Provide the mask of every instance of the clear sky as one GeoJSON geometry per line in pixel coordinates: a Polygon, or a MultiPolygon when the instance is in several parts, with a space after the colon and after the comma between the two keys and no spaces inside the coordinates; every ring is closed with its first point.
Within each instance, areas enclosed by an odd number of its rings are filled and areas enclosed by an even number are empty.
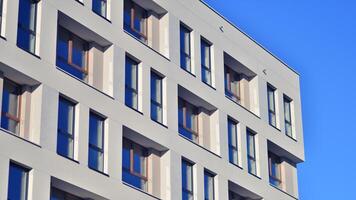
{"type": "Polygon", "coordinates": [[[204,0],[241,29],[299,72],[301,76],[301,88],[306,158],[306,162],[298,166],[299,174],[299,191],[301,200],[355,200],[356,184],[356,95],[356,0],[204,0]]]}

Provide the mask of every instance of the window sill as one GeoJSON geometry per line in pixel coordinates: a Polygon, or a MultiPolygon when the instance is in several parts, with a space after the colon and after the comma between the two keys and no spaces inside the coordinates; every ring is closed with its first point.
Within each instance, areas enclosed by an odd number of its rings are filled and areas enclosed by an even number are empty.
{"type": "Polygon", "coordinates": [[[17,46],[18,48],[27,53],[39,59],[41,59],[41,57],[40,56],[36,54],[26,50],[27,49],[20,48],[22,47],[17,46]]]}
{"type": "Polygon", "coordinates": [[[108,177],[110,177],[109,174],[106,173],[98,170],[90,167],[89,165],[88,168],[95,172],[105,176],[108,177]]]}
{"type": "Polygon", "coordinates": [[[16,135],[10,131],[7,130],[3,128],[0,128],[0,130],[14,137],[26,142],[31,144],[40,148],[42,148],[40,145],[31,141],[21,137],[17,135],[16,135]]]}
{"type": "Polygon", "coordinates": [[[65,71],[57,66],[56,68],[60,71],[75,79],[76,80],[77,80],[87,86],[104,95],[114,100],[115,100],[115,98],[104,92],[87,83],[76,77],[65,71]]]}
{"type": "Polygon", "coordinates": [[[294,199],[298,200],[298,198],[290,194],[285,191],[270,183],[270,186],[274,188],[287,195],[293,198],[294,199]]]}
{"type": "Polygon", "coordinates": [[[132,37],[134,39],[150,49],[162,57],[168,61],[170,61],[170,59],[158,51],[154,49],[148,45],[141,41],[133,35],[124,29],[123,29],[125,33],[132,37]]]}
{"type": "Polygon", "coordinates": [[[297,139],[296,139],[293,137],[289,135],[285,134],[286,136],[295,142],[298,142],[297,139]]]}
{"type": "Polygon", "coordinates": [[[142,114],[144,113],[130,106],[128,106],[125,102],[126,107],[129,108],[134,111],[140,114],[140,115],[144,115],[142,114]]]}
{"type": "Polygon", "coordinates": [[[202,80],[203,83],[212,89],[216,91],[216,88],[213,86],[203,81],[202,80]]]}
{"type": "Polygon", "coordinates": [[[162,200],[161,199],[145,191],[138,188],[127,183],[123,181],[122,180],[122,184],[136,190],[137,191],[138,191],[149,196],[158,200],[162,200]]]}
{"type": "Polygon", "coordinates": [[[202,145],[196,143],[188,138],[184,136],[179,133],[179,136],[183,138],[193,144],[201,148],[215,156],[219,158],[223,158],[221,156],[212,151],[208,149],[203,146],[200,146],[202,145]]]}
{"type": "Polygon", "coordinates": [[[192,72],[182,67],[180,67],[180,68],[189,74],[196,78],[196,75],[192,72]]]}
{"type": "Polygon", "coordinates": [[[58,153],[56,154],[59,155],[61,157],[66,159],[75,163],[80,164],[79,161],[76,160],[72,158],[62,155],[58,153]]]}
{"type": "Polygon", "coordinates": [[[238,168],[242,170],[243,170],[243,167],[237,164],[236,164],[229,162],[229,163],[238,168]]]}
{"type": "Polygon", "coordinates": [[[6,41],[8,40],[4,37],[5,36],[0,35],[0,38],[6,41]]]}
{"type": "Polygon", "coordinates": [[[281,129],[280,129],[273,125],[269,123],[269,125],[275,129],[276,130],[280,132],[281,132],[281,129]]]}
{"type": "Polygon", "coordinates": [[[83,2],[79,0],[75,0],[75,1],[83,6],[84,6],[84,2],[83,2]]]}
{"type": "Polygon", "coordinates": [[[151,120],[164,127],[164,128],[168,128],[168,126],[162,123],[151,118],[151,120]]]}
{"type": "Polygon", "coordinates": [[[231,101],[239,106],[253,115],[259,119],[261,119],[260,116],[259,116],[251,111],[240,104],[235,101],[228,96],[226,94],[225,97],[231,101]]]}
{"type": "Polygon", "coordinates": [[[94,13],[101,18],[110,23],[112,23],[110,19],[106,18],[106,17],[99,14],[92,10],[93,12],[94,13]]]}
{"type": "Polygon", "coordinates": [[[249,174],[256,178],[260,180],[262,180],[262,178],[257,175],[250,172],[248,172],[249,174]]]}

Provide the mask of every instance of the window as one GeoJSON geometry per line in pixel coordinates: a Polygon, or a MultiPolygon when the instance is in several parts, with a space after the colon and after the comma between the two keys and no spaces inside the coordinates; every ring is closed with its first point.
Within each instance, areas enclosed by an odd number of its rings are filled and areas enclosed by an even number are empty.
{"type": "Polygon", "coordinates": [[[27,190],[28,186],[28,177],[29,169],[27,169],[19,165],[12,163],[10,163],[9,172],[8,191],[8,195],[7,199],[10,200],[27,200],[28,192],[27,190]]]}
{"type": "Polygon", "coordinates": [[[285,134],[291,137],[293,137],[292,125],[292,121],[291,106],[292,100],[288,97],[284,95],[284,110],[285,126],[285,134]]]}
{"type": "Polygon", "coordinates": [[[69,193],[63,191],[56,188],[51,188],[51,196],[50,200],[84,200],[80,198],[69,193]]]}
{"type": "Polygon", "coordinates": [[[269,120],[269,124],[275,127],[277,126],[276,121],[276,115],[275,98],[275,93],[276,89],[272,86],[268,84],[267,88],[268,98],[268,106],[269,120]]]}
{"type": "Polygon", "coordinates": [[[193,186],[193,164],[183,159],[182,162],[182,200],[192,200],[194,199],[193,186]]]}
{"type": "Polygon", "coordinates": [[[129,57],[127,55],[126,59],[125,72],[125,104],[130,107],[136,110],[138,110],[138,63],[129,57]]]}
{"type": "Polygon", "coordinates": [[[204,173],[204,200],[214,200],[214,183],[214,179],[215,175],[210,172],[205,170],[204,173]]]}
{"type": "Polygon", "coordinates": [[[211,44],[207,41],[205,39],[201,38],[201,63],[202,77],[202,81],[207,84],[210,85],[212,84],[211,59],[211,44]]]}
{"type": "Polygon", "coordinates": [[[269,155],[269,178],[270,184],[271,184],[279,188],[280,188],[282,184],[281,171],[281,162],[279,157],[274,154],[270,152],[269,151],[268,157],[269,155]]]}
{"type": "Polygon", "coordinates": [[[184,100],[180,98],[179,97],[178,107],[179,129],[179,133],[185,137],[195,142],[198,142],[198,108],[184,100]]]}
{"type": "Polygon", "coordinates": [[[229,162],[236,165],[239,165],[238,147],[238,138],[237,127],[237,123],[231,119],[229,117],[228,122],[228,135],[229,153],[229,162]]]}
{"type": "Polygon", "coordinates": [[[107,1],[109,0],[92,0],[92,10],[99,15],[105,18],[107,17],[107,1]]]}
{"type": "Polygon", "coordinates": [[[34,54],[35,53],[36,39],[36,33],[37,3],[41,0],[20,0],[19,3],[18,25],[17,38],[17,46],[25,50],[34,54]]]}
{"type": "Polygon", "coordinates": [[[135,37],[141,41],[145,43],[147,42],[147,19],[148,15],[146,10],[130,0],[125,0],[124,5],[124,29],[135,37]]]}
{"type": "Polygon", "coordinates": [[[89,123],[89,157],[88,159],[89,163],[89,167],[92,169],[103,172],[104,170],[104,122],[104,118],[92,112],[90,112],[89,123]]]}
{"type": "Polygon", "coordinates": [[[2,106],[1,123],[1,127],[17,135],[21,134],[20,133],[20,117],[21,91],[21,87],[15,83],[7,79],[4,79],[4,82],[2,98],[2,106]]]}
{"type": "Polygon", "coordinates": [[[248,168],[248,172],[254,175],[257,175],[257,167],[256,160],[255,143],[255,132],[254,134],[251,130],[247,129],[247,150],[248,168]]]}
{"type": "Polygon", "coordinates": [[[124,182],[131,185],[144,191],[147,191],[148,187],[147,185],[148,179],[147,175],[148,161],[148,150],[145,148],[129,140],[124,138],[123,143],[123,158],[122,156],[123,162],[122,160],[123,165],[122,178],[124,182]]]}
{"type": "Polygon", "coordinates": [[[56,63],[58,67],[77,78],[84,81],[87,81],[88,69],[88,50],[89,44],[85,41],[72,33],[66,29],[58,25],[57,48],[57,56],[56,63]]]}
{"type": "Polygon", "coordinates": [[[163,123],[163,117],[162,90],[162,77],[157,74],[156,73],[151,71],[151,119],[156,121],[160,123],[163,123]]]}
{"type": "Polygon", "coordinates": [[[225,66],[225,95],[227,96],[236,102],[240,102],[241,98],[240,93],[240,85],[241,75],[236,72],[229,67],[227,66],[225,66]]]}
{"type": "Polygon", "coordinates": [[[58,154],[68,158],[73,159],[74,157],[74,131],[75,109],[75,103],[72,102],[60,96],[59,98],[58,117],[58,122],[57,143],[57,152],[58,154]]]}
{"type": "Polygon", "coordinates": [[[191,65],[191,37],[190,39],[191,30],[186,26],[182,24],[180,26],[180,62],[181,68],[189,72],[192,72],[191,65]]]}

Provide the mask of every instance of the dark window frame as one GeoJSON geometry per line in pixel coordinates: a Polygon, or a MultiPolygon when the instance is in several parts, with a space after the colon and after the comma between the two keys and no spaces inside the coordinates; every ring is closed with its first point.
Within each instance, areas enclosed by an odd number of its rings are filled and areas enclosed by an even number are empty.
{"type": "MultiPolygon", "coordinates": [[[[188,40],[189,48],[189,52],[185,52],[184,47],[183,49],[181,43],[180,46],[180,56],[184,56],[185,60],[187,59],[185,58],[189,58],[189,66],[183,67],[181,62],[180,64],[181,68],[182,68],[187,71],[191,73],[193,73],[192,66],[192,50],[191,37],[192,29],[188,27],[188,26],[181,22],[180,25],[180,44],[182,39],[181,36],[181,34],[182,32],[190,34],[189,35],[188,40]]],[[[185,36],[183,39],[185,44],[185,36]]],[[[182,60],[182,59],[183,58],[179,59],[182,60]]]]}
{"type": "Polygon", "coordinates": [[[183,164],[184,162],[186,167],[187,166],[191,168],[191,172],[189,176],[191,180],[191,188],[185,188],[183,182],[182,185],[182,192],[188,193],[189,196],[193,197],[194,200],[194,170],[193,168],[195,164],[185,159],[182,159],[181,164],[183,169],[183,164]],[[189,190],[190,189],[192,190],[189,190]]]}
{"type": "MultiPolygon", "coordinates": [[[[125,0],[124,4],[125,3],[130,3],[130,24],[126,24],[126,27],[130,28],[130,30],[142,37],[144,43],[146,43],[148,39],[148,15],[147,10],[137,4],[131,0],[125,0]],[[140,8],[143,12],[142,13],[142,17],[144,20],[144,28],[143,32],[136,30],[134,22],[135,21],[136,11],[137,13],[140,8]]],[[[125,27],[125,23],[124,21],[124,25],[125,27]]]]}
{"type": "Polygon", "coordinates": [[[237,102],[240,103],[241,99],[241,74],[237,72],[227,65],[225,65],[225,80],[226,82],[225,87],[225,91],[228,95],[229,97],[230,95],[234,98],[235,98],[237,102]],[[235,80],[234,76],[236,76],[240,79],[235,81],[237,81],[237,91],[232,91],[231,84],[232,84],[232,80],[235,80]]]}
{"type": "Polygon", "coordinates": [[[208,72],[209,76],[210,83],[205,81],[202,79],[203,82],[209,85],[212,85],[212,65],[211,60],[212,62],[211,55],[211,51],[212,43],[210,42],[206,39],[202,37],[201,38],[201,64],[202,76],[203,78],[203,74],[206,70],[208,72]],[[209,66],[204,65],[203,62],[203,51],[202,53],[203,44],[205,44],[204,46],[208,48],[209,50],[209,56],[208,54],[209,60],[209,66]]]}
{"type": "MultiPolygon", "coordinates": [[[[151,70],[151,79],[152,81],[152,76],[155,76],[156,78],[156,80],[160,79],[160,88],[159,86],[160,94],[160,98],[161,102],[158,102],[152,98],[152,95],[151,98],[151,104],[155,104],[154,105],[159,107],[161,110],[161,117],[162,121],[161,122],[157,119],[153,119],[152,115],[151,113],[151,119],[160,123],[163,123],[164,119],[163,121],[163,81],[164,77],[161,76],[155,72],[151,70]]],[[[156,87],[151,85],[151,89],[152,91],[152,87],[156,87]]],[[[152,111],[150,112],[152,113],[152,111]]]]}
{"type": "Polygon", "coordinates": [[[268,82],[267,87],[267,94],[268,112],[269,124],[272,126],[277,128],[277,119],[276,102],[276,88],[270,84],[268,82]],[[275,120],[275,124],[272,123],[271,113],[274,116],[275,120]],[[273,93],[272,97],[274,98],[272,99],[271,100],[270,97],[269,92],[273,93]],[[270,100],[274,101],[273,102],[273,108],[271,108],[270,104],[271,104],[270,100]]]}
{"type": "Polygon", "coordinates": [[[285,95],[283,95],[284,110],[284,114],[285,130],[285,134],[290,137],[293,137],[294,136],[293,129],[292,112],[292,106],[291,108],[293,100],[287,96],[285,95]],[[286,117],[286,112],[285,107],[286,107],[285,105],[287,102],[289,110],[288,113],[289,111],[289,121],[286,117]],[[288,133],[287,127],[286,129],[287,125],[289,125],[291,129],[291,131],[292,132],[288,133]]]}
{"type": "Polygon", "coordinates": [[[215,200],[215,178],[216,174],[213,173],[206,169],[204,169],[204,200],[215,200]],[[209,199],[209,197],[206,197],[205,194],[206,185],[205,184],[205,177],[213,178],[212,179],[212,191],[213,189],[212,193],[213,197],[212,195],[212,199],[209,199]]]}
{"type": "Polygon", "coordinates": [[[246,132],[247,134],[247,151],[248,167],[248,171],[249,173],[257,176],[258,172],[257,165],[256,148],[256,138],[255,138],[257,134],[253,131],[252,130],[247,128],[246,132]],[[254,173],[249,169],[251,168],[249,160],[254,162],[255,173],[254,173]],[[250,142],[253,146],[253,155],[250,151],[250,142]],[[252,136],[252,141],[250,141],[249,136],[252,136]]]}
{"type": "Polygon", "coordinates": [[[198,113],[199,108],[192,104],[181,98],[179,98],[180,103],[181,101],[183,116],[183,124],[179,123],[179,125],[180,127],[194,135],[197,143],[199,143],[199,111],[198,113]],[[190,129],[192,128],[187,127],[187,110],[188,108],[192,110],[191,111],[192,115],[194,115],[194,123],[193,127],[196,127],[196,130],[190,129]]]}
{"type": "Polygon", "coordinates": [[[235,120],[229,117],[228,118],[228,127],[230,123],[234,125],[235,127],[235,131],[234,133],[230,133],[228,129],[228,138],[229,136],[228,140],[229,144],[228,145],[229,151],[231,151],[236,152],[237,156],[236,158],[237,162],[238,163],[233,163],[233,159],[232,161],[229,157],[229,162],[233,164],[237,165],[241,164],[239,162],[239,149],[238,140],[239,142],[238,137],[238,132],[237,128],[238,122],[235,120]],[[231,141],[233,137],[229,134],[235,134],[236,139],[235,143],[236,141],[236,148],[232,143],[232,141],[231,141]]]}
{"type": "Polygon", "coordinates": [[[282,187],[282,178],[281,161],[279,157],[273,153],[269,152],[268,153],[269,171],[269,175],[270,183],[275,186],[278,187],[282,187]],[[273,164],[277,165],[278,175],[279,173],[280,177],[273,176],[272,169],[273,164]],[[273,181],[278,183],[278,185],[271,183],[273,181]]]}
{"type": "MultiPolygon", "coordinates": [[[[16,162],[12,161],[11,160],[9,166],[9,170],[8,174],[9,172],[8,189],[8,195],[9,195],[10,183],[10,177],[11,167],[17,168],[22,170],[25,174],[26,184],[24,189],[25,195],[25,200],[29,199],[28,198],[29,192],[28,188],[29,186],[29,181],[30,177],[29,177],[30,175],[29,174],[32,169],[31,169],[20,164],[16,162]]],[[[9,200],[11,199],[8,197],[9,200]]]]}
{"type": "Polygon", "coordinates": [[[136,70],[135,78],[136,76],[136,82],[133,88],[132,85],[127,83],[127,77],[126,77],[125,78],[125,94],[127,89],[128,90],[131,92],[136,94],[137,108],[132,106],[127,105],[126,98],[125,96],[125,105],[129,106],[131,108],[136,109],[134,110],[139,110],[139,66],[140,62],[139,62],[134,58],[133,58],[130,56],[126,55],[125,60],[125,76],[126,76],[127,65],[127,63],[129,60],[131,64],[130,67],[130,76],[132,73],[132,65],[134,65],[136,69],[135,72],[136,70]]]}
{"type": "MultiPolygon", "coordinates": [[[[101,144],[102,148],[99,148],[101,147],[94,145],[96,144],[91,144],[90,139],[89,137],[88,148],[96,151],[101,153],[103,157],[102,162],[103,168],[102,170],[96,169],[95,168],[93,169],[101,172],[103,172],[105,169],[105,165],[104,167],[105,161],[104,149],[105,141],[105,120],[107,119],[98,114],[94,111],[90,111],[89,117],[89,121],[92,114],[93,115],[102,123],[102,133],[101,144]]],[[[92,169],[94,167],[88,166],[92,169]]],[[[90,128],[90,123],[89,126],[90,128]]],[[[90,137],[90,134],[89,135],[90,137]]]]}
{"type": "Polygon", "coordinates": [[[97,14],[107,19],[108,15],[108,0],[92,0],[92,11],[97,14]],[[105,3],[105,11],[104,15],[101,13],[97,12],[94,8],[94,1],[99,1],[100,3],[103,2],[105,3]]]}

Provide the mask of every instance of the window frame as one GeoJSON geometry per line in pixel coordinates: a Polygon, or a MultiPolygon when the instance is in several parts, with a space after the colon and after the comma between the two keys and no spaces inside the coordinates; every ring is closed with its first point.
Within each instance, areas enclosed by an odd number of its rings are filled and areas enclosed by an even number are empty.
{"type": "MultiPolygon", "coordinates": [[[[155,72],[151,70],[151,82],[152,84],[152,78],[153,76],[156,77],[155,80],[159,80],[160,82],[159,88],[160,92],[160,98],[161,102],[157,102],[151,95],[151,104],[155,105],[153,106],[158,106],[161,110],[161,121],[157,120],[159,119],[154,119],[152,115],[152,106],[151,109],[151,119],[155,121],[163,124],[164,120],[163,119],[163,81],[164,77],[161,76],[155,72]]],[[[151,83],[151,92],[152,94],[152,88],[155,87],[156,85],[153,86],[151,83]]],[[[157,88],[156,89],[157,91],[157,88]]]]}
{"type": "Polygon", "coordinates": [[[215,200],[215,178],[216,174],[213,173],[206,169],[204,169],[204,200],[215,200]],[[207,187],[206,186],[206,182],[205,178],[211,178],[212,180],[212,199],[209,199],[211,198],[205,196],[206,192],[206,190],[208,187],[209,190],[209,186],[207,187]]]}
{"type": "MultiPolygon", "coordinates": [[[[211,86],[212,86],[212,65],[211,52],[212,44],[208,40],[203,37],[201,37],[201,59],[202,81],[207,84],[211,86]],[[208,49],[209,51],[208,60],[209,58],[209,66],[207,66],[203,64],[203,60],[206,60],[204,59],[203,58],[203,45],[204,43],[204,47],[208,49]],[[205,73],[208,72],[209,76],[209,78],[210,82],[204,81],[203,78],[203,73],[205,73]]],[[[206,57],[205,53],[204,54],[206,57]]]]}
{"type": "Polygon", "coordinates": [[[257,162],[256,149],[256,138],[255,138],[257,134],[253,131],[251,129],[247,129],[246,131],[247,135],[247,148],[248,172],[253,175],[258,176],[257,162]],[[252,169],[250,162],[251,161],[255,162],[254,163],[255,173],[253,173],[251,169],[252,169]],[[252,152],[250,152],[250,144],[254,145],[253,146],[253,156],[252,154],[251,156],[252,152]],[[249,136],[252,136],[252,144],[249,136]]]}
{"type": "MultiPolygon", "coordinates": [[[[16,89],[17,100],[16,104],[17,104],[16,110],[17,112],[17,116],[14,115],[8,112],[1,111],[1,118],[6,117],[8,121],[10,120],[15,121],[18,127],[18,131],[17,133],[6,129],[7,130],[14,134],[19,136],[20,134],[21,119],[22,103],[22,96],[21,94],[22,86],[9,79],[5,78],[3,80],[3,89],[2,94],[3,94],[5,89],[5,85],[8,84],[14,86],[16,89]]],[[[1,100],[4,101],[4,99],[1,100]]],[[[3,128],[2,125],[1,128],[3,128]]],[[[3,102],[2,103],[3,105],[3,102]]],[[[2,119],[1,120],[2,122],[2,119]]]]}
{"type": "MultiPolygon", "coordinates": [[[[189,66],[187,66],[183,67],[182,58],[180,58],[180,67],[186,71],[190,72],[188,73],[193,73],[192,66],[192,50],[191,37],[192,29],[188,27],[188,26],[181,22],[180,23],[180,57],[184,56],[184,60],[186,61],[186,58],[189,58],[189,66]],[[185,52],[183,47],[182,44],[182,31],[185,35],[186,32],[189,36],[188,39],[189,48],[189,52],[185,52]]],[[[185,45],[185,37],[183,37],[184,43],[185,45]]],[[[186,62],[185,65],[187,64],[186,62]]]]}
{"type": "Polygon", "coordinates": [[[294,136],[293,126],[292,115],[292,102],[293,100],[287,96],[285,95],[283,95],[284,113],[285,130],[285,134],[288,136],[293,138],[294,136]],[[289,122],[286,116],[286,112],[285,107],[286,109],[286,104],[288,104],[289,114],[289,122]],[[291,126],[290,127],[290,131],[292,132],[288,133],[287,125],[291,126]]]}
{"type": "MultiPolygon", "coordinates": [[[[91,167],[89,163],[90,158],[89,149],[88,152],[88,156],[89,156],[88,160],[88,164],[89,168],[90,168],[97,171],[104,172],[105,168],[104,163],[105,165],[105,156],[104,152],[105,144],[105,118],[98,114],[94,111],[90,111],[89,116],[89,128],[90,126],[90,120],[92,116],[93,115],[99,122],[99,119],[102,124],[101,131],[102,131],[101,140],[102,141],[101,144],[102,148],[93,144],[91,144],[90,139],[90,134],[89,132],[89,137],[88,148],[98,152],[102,154],[102,161],[101,159],[102,165],[102,170],[94,168],[92,165],[91,167]]],[[[98,133],[97,131],[96,133],[98,133]]],[[[99,160],[98,161],[99,163],[99,160]]]]}
{"type": "Polygon", "coordinates": [[[281,188],[283,183],[282,181],[282,177],[281,162],[279,157],[273,153],[269,152],[268,153],[269,171],[269,179],[270,184],[279,188],[281,188]],[[278,173],[280,177],[273,176],[272,169],[273,164],[275,164],[277,167],[278,173]],[[275,184],[271,182],[271,179],[274,183],[275,181],[279,184],[277,185],[275,185],[275,184]]]}
{"type": "MultiPolygon", "coordinates": [[[[140,62],[130,56],[126,55],[125,60],[125,105],[133,109],[138,111],[139,109],[139,66],[140,62]],[[127,62],[130,61],[130,75],[132,75],[132,66],[134,65],[136,69],[135,71],[136,71],[135,75],[136,79],[135,88],[133,88],[131,84],[132,83],[128,84],[126,74],[128,69],[127,62]],[[137,98],[136,100],[137,104],[136,107],[128,105],[128,102],[126,102],[126,98],[127,92],[126,90],[128,90],[132,93],[135,93],[137,98]]],[[[134,103],[133,99],[130,100],[134,103]]],[[[133,96],[134,95],[131,95],[131,99],[133,96]]]]}
{"type": "MultiPolygon", "coordinates": [[[[194,163],[191,162],[183,158],[181,162],[181,167],[183,170],[183,163],[185,163],[185,165],[184,166],[188,168],[189,167],[191,168],[191,172],[189,176],[191,180],[191,188],[185,188],[184,185],[183,181],[182,183],[182,193],[186,193],[194,200],[194,163]],[[190,189],[192,190],[189,190],[190,189]]],[[[181,173],[182,179],[183,177],[183,173],[181,173]]]]}
{"type": "Polygon", "coordinates": [[[235,80],[234,75],[239,76],[237,77],[241,78],[241,74],[237,72],[227,65],[225,65],[225,78],[226,82],[225,87],[225,91],[230,99],[233,99],[229,96],[232,95],[234,101],[239,102],[241,101],[241,81],[239,80],[237,80],[237,90],[235,94],[234,90],[233,92],[231,87],[232,81],[230,80],[235,80]]]}
{"type": "Polygon", "coordinates": [[[75,131],[76,124],[75,126],[76,118],[76,103],[61,95],[59,97],[59,101],[65,101],[69,103],[73,108],[72,119],[73,117],[72,124],[72,129],[73,133],[71,134],[59,128],[59,102],[58,105],[58,113],[57,132],[57,141],[56,146],[57,144],[56,150],[57,154],[58,154],[64,157],[74,160],[75,152],[75,131]],[[65,139],[70,139],[73,143],[73,150],[72,155],[63,155],[63,154],[59,152],[58,145],[58,134],[60,134],[67,138],[65,139]]]}
{"type": "MultiPolygon", "coordinates": [[[[147,189],[149,179],[148,170],[149,172],[148,157],[148,149],[137,143],[129,139],[125,138],[123,140],[124,143],[128,144],[129,148],[130,156],[130,164],[129,162],[130,167],[128,170],[122,163],[122,170],[124,170],[133,176],[134,176],[144,181],[146,186],[144,191],[148,190],[147,189]],[[134,155],[135,147],[136,147],[141,150],[143,155],[145,164],[144,163],[146,175],[143,175],[135,171],[134,168],[135,163],[134,159],[134,155]]],[[[126,145],[123,145],[123,149],[124,147],[126,145]]],[[[126,183],[130,185],[132,184],[128,183],[126,183]]],[[[131,186],[135,187],[134,185],[131,186]]]]}
{"type": "Polygon", "coordinates": [[[270,84],[268,82],[267,87],[267,94],[268,112],[269,124],[274,127],[277,128],[277,118],[276,101],[276,88],[270,84]],[[273,96],[272,102],[273,100],[273,110],[270,105],[271,104],[270,100],[271,102],[270,96],[270,92],[272,92],[273,93],[272,98],[273,96]],[[275,120],[275,124],[272,123],[271,114],[274,116],[275,120]]]}
{"type": "MultiPolygon", "coordinates": [[[[108,17],[108,1],[110,0],[92,0],[92,11],[100,16],[105,18],[106,20],[108,17]],[[94,9],[94,1],[99,1],[100,3],[104,2],[105,4],[105,12],[103,16],[103,14],[98,12],[98,11],[94,9]]],[[[102,8],[101,6],[100,8],[102,8]]]]}
{"type": "MultiPolygon", "coordinates": [[[[58,30],[57,32],[59,33],[59,29],[61,29],[68,34],[68,41],[66,41],[68,46],[68,58],[65,58],[59,55],[57,51],[56,56],[56,58],[66,62],[68,65],[81,73],[83,73],[82,74],[84,78],[82,79],[83,81],[87,80],[89,73],[89,45],[87,41],[81,38],[67,29],[62,26],[58,26],[58,30]],[[85,44],[83,45],[84,55],[84,65],[83,67],[76,65],[78,64],[73,63],[73,43],[74,39],[76,39],[85,44]]],[[[59,35],[57,37],[57,42],[58,44],[59,36],[59,35]]]]}
{"type": "MultiPolygon", "coordinates": [[[[196,138],[191,140],[199,144],[199,116],[198,112],[199,108],[183,99],[179,97],[179,102],[180,100],[182,107],[183,119],[183,123],[182,125],[179,121],[179,126],[193,135],[191,136],[196,136],[194,137],[196,138]],[[194,115],[194,124],[196,128],[196,130],[190,129],[192,128],[187,127],[187,110],[190,106],[192,115],[194,115]]],[[[181,132],[180,135],[182,135],[181,132]]]]}
{"type": "MultiPolygon", "coordinates": [[[[130,0],[125,0],[124,3],[128,3],[129,1],[130,11],[130,24],[126,24],[130,30],[137,34],[141,37],[143,38],[143,42],[146,43],[148,40],[148,15],[147,10],[135,3],[134,1],[130,0]],[[135,29],[135,18],[137,10],[137,9],[141,9],[143,10],[142,17],[144,20],[144,31],[143,33],[135,29]]],[[[125,27],[125,23],[124,21],[124,25],[125,27]]],[[[124,8],[125,10],[125,5],[124,8]]],[[[125,22],[125,19],[124,20],[125,22]]]]}
{"type": "MultiPolygon", "coordinates": [[[[26,180],[25,188],[21,188],[21,191],[19,192],[24,192],[24,200],[26,200],[28,199],[29,191],[29,184],[30,174],[31,169],[24,166],[13,161],[10,161],[9,168],[8,177],[8,192],[7,196],[8,200],[9,198],[8,194],[9,195],[11,176],[11,167],[19,169],[23,172],[21,173],[25,173],[25,182],[26,180]]],[[[23,178],[21,175],[21,179],[23,178]]]]}
{"type": "Polygon", "coordinates": [[[228,138],[229,162],[235,165],[239,166],[239,155],[238,132],[238,122],[233,119],[229,117],[228,118],[228,125],[229,127],[231,123],[235,127],[235,131],[234,133],[230,133],[229,128],[228,126],[228,138]],[[232,159],[231,161],[230,155],[230,151],[236,152],[237,157],[236,158],[237,163],[234,163],[232,159]],[[236,141],[236,148],[232,143],[232,138],[233,140],[232,134],[235,134],[236,141]]]}

